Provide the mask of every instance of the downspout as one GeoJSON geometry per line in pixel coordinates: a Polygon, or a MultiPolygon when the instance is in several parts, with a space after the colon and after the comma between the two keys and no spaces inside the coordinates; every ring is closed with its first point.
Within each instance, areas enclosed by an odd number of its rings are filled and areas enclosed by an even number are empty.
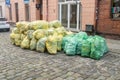
{"type": "Polygon", "coordinates": [[[42,13],[43,11],[42,7],[43,9],[43,2],[44,1],[40,0],[40,12],[39,10],[40,14],[40,19],[41,21],[42,17],[41,15],[44,13],[42,13]]]}
{"type": "Polygon", "coordinates": [[[46,11],[47,9],[46,13],[47,11],[46,19],[48,22],[48,0],[46,0],[46,7],[47,8],[46,11]]]}
{"type": "Polygon", "coordinates": [[[96,7],[96,16],[95,20],[96,18],[95,27],[95,35],[97,33],[98,23],[99,10],[99,0],[97,0],[96,7]]]}

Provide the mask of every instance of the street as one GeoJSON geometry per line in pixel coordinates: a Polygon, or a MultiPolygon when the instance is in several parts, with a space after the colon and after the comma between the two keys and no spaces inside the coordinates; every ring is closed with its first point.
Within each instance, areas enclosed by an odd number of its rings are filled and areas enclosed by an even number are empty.
{"type": "MultiPolygon", "coordinates": [[[[119,51],[114,50],[114,48],[112,52],[110,48],[110,52],[104,56],[101,60],[94,60],[89,58],[85,58],[77,55],[78,56],[67,56],[62,52],[60,52],[56,55],[51,55],[47,53],[39,53],[39,52],[22,49],[21,48],[11,44],[10,41],[10,37],[9,39],[10,32],[0,32],[0,80],[120,80],[120,53],[118,48],[117,50],[119,51]],[[115,51],[117,52],[114,52],[115,51]]],[[[110,46],[111,45],[112,47],[112,44],[108,45],[110,46]]]]}

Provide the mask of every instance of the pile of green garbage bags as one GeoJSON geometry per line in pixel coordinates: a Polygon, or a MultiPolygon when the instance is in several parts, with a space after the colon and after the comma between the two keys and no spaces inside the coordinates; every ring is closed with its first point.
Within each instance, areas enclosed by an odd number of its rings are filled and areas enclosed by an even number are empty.
{"type": "Polygon", "coordinates": [[[37,20],[39,21],[27,22],[26,21],[18,22],[16,23],[16,27],[13,29],[11,34],[10,35],[11,43],[17,46],[19,46],[24,49],[28,49],[37,51],[43,53],[46,51],[49,51],[47,52],[51,54],[55,54],[58,52],[56,51],[61,51],[62,49],[61,44],[62,46],[62,38],[67,35],[70,34],[72,34],[72,32],[66,30],[58,20],[53,21],[49,22],[42,20],[37,20]]]}
{"type": "Polygon", "coordinates": [[[105,39],[101,37],[96,35],[94,36],[89,36],[84,32],[79,32],[79,33],[68,35],[63,38],[62,43],[62,48],[66,54],[67,55],[73,56],[74,55],[79,55],[83,57],[89,57],[93,59],[99,60],[100,59],[104,56],[104,54],[108,52],[108,49],[105,39]]]}

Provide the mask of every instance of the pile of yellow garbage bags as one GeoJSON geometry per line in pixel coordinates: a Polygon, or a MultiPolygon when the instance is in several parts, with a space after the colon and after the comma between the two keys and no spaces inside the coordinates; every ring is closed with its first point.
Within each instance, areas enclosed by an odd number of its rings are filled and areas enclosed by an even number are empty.
{"type": "Polygon", "coordinates": [[[58,20],[56,20],[49,22],[42,20],[37,20],[39,21],[27,22],[26,21],[18,22],[17,21],[16,26],[12,31],[12,33],[10,35],[11,43],[17,46],[19,46],[24,49],[36,50],[37,51],[43,53],[46,51],[49,51],[47,52],[51,54],[55,54],[58,52],[56,51],[61,51],[62,47],[61,49],[62,43],[62,38],[67,35],[70,34],[72,34],[72,32],[67,31],[58,20]]]}

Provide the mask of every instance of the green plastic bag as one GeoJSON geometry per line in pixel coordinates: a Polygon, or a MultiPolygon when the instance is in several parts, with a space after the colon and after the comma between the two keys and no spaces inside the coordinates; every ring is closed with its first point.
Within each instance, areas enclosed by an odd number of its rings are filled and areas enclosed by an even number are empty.
{"type": "Polygon", "coordinates": [[[108,49],[105,39],[99,36],[94,36],[93,39],[95,39],[91,41],[91,50],[90,57],[94,59],[98,60],[102,57],[103,57],[104,54],[108,52],[108,49]]]}
{"type": "Polygon", "coordinates": [[[80,55],[81,53],[82,45],[82,41],[88,39],[88,36],[86,32],[80,32],[75,35],[75,36],[78,42],[77,47],[76,46],[77,50],[76,54],[80,55]]]}
{"type": "Polygon", "coordinates": [[[38,52],[42,52],[42,54],[45,50],[45,46],[46,48],[45,44],[47,40],[47,37],[43,37],[45,38],[42,38],[38,40],[36,49],[38,52]]]}
{"type": "Polygon", "coordinates": [[[90,43],[88,40],[82,40],[81,45],[82,43],[81,52],[81,56],[85,57],[89,57],[90,55],[91,48],[90,43]]]}
{"type": "Polygon", "coordinates": [[[68,43],[69,39],[71,39],[74,35],[75,34],[72,34],[68,35],[64,37],[63,36],[62,43],[62,48],[65,53],[66,48],[65,50],[65,47],[67,41],[68,43]]]}
{"type": "Polygon", "coordinates": [[[83,39],[87,39],[88,37],[88,36],[86,32],[80,32],[76,34],[75,37],[79,40],[83,39]]]}
{"type": "Polygon", "coordinates": [[[34,38],[33,37],[30,43],[30,48],[31,50],[35,50],[36,48],[37,42],[38,41],[34,38]]]}
{"type": "Polygon", "coordinates": [[[82,44],[82,40],[80,41],[79,41],[76,48],[77,48],[77,52],[76,53],[77,55],[81,55],[82,44]]]}
{"type": "Polygon", "coordinates": [[[65,49],[66,55],[73,56],[76,54],[76,50],[77,42],[76,38],[72,37],[74,38],[69,39],[66,43],[65,45],[65,49]]]}

